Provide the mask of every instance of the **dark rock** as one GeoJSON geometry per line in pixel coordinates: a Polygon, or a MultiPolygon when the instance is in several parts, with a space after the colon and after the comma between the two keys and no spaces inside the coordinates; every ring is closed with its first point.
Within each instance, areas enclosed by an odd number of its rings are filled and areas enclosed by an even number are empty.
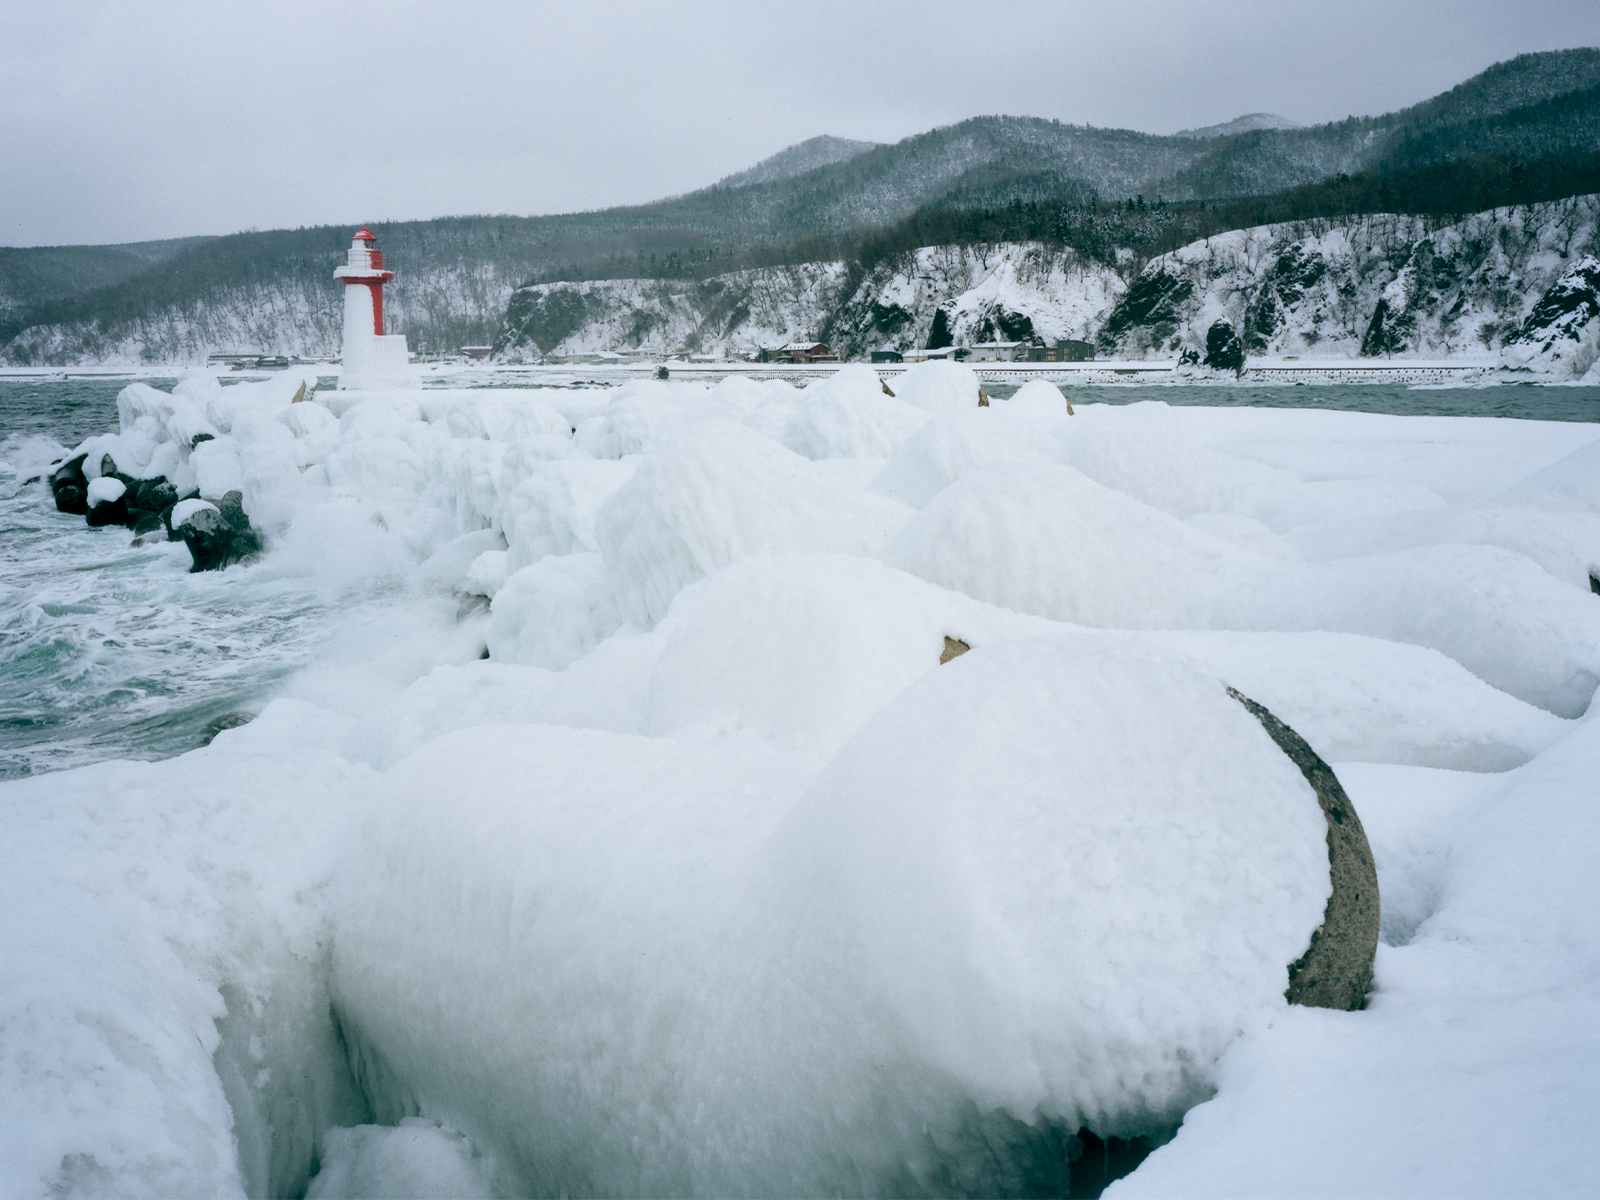
{"type": "Polygon", "coordinates": [[[1230,687],[1227,692],[1256,717],[1268,734],[1301,771],[1315,793],[1325,816],[1332,891],[1320,927],[1313,933],[1306,953],[1289,966],[1289,986],[1285,994],[1291,1004],[1349,1010],[1364,1009],[1371,986],[1380,918],[1378,884],[1371,851],[1356,811],[1331,769],[1299,735],[1261,706],[1230,687]]]}
{"type": "Polygon", "coordinates": [[[1262,288],[1246,310],[1244,318],[1243,339],[1248,350],[1257,353],[1264,353],[1269,347],[1271,339],[1279,324],[1279,309],[1273,289],[1269,286],[1262,288]]]}
{"type": "Polygon", "coordinates": [[[1141,275],[1116,303],[1097,339],[1097,347],[1104,355],[1117,352],[1120,338],[1135,329],[1148,329],[1150,344],[1159,344],[1177,332],[1183,320],[1185,302],[1194,294],[1193,280],[1155,268],[1141,275]]]}
{"type": "Polygon", "coordinates": [[[881,340],[891,339],[908,325],[913,324],[915,320],[915,314],[902,306],[892,304],[886,305],[874,302],[870,310],[870,329],[881,340]]]}
{"type": "Polygon", "coordinates": [[[1180,365],[1197,366],[1200,362],[1200,354],[1198,350],[1193,347],[1184,347],[1181,351],[1179,357],[1179,361],[1180,365]]]}
{"type": "Polygon", "coordinates": [[[75,515],[87,515],[87,479],[82,469],[86,455],[79,455],[56,468],[50,477],[50,486],[58,510],[75,515]]]}
{"type": "Polygon", "coordinates": [[[89,508],[86,514],[87,524],[92,527],[102,527],[114,525],[128,526],[134,523],[130,520],[126,492],[120,497],[114,500],[100,502],[89,508]]]}
{"type": "Polygon", "coordinates": [[[1589,581],[1592,593],[1600,595],[1600,578],[1591,573],[1589,576],[1589,581]]]}
{"type": "Polygon", "coordinates": [[[216,508],[204,508],[188,515],[182,524],[172,530],[189,548],[193,562],[191,572],[222,569],[262,549],[261,537],[251,527],[242,507],[242,494],[237,491],[229,491],[216,508]]]}
{"type": "Polygon", "coordinates": [[[130,512],[137,514],[159,514],[171,508],[179,498],[175,487],[166,478],[158,477],[153,479],[136,481],[130,488],[131,499],[129,503],[130,512]]]}
{"type": "Polygon", "coordinates": [[[1242,372],[1245,360],[1244,345],[1230,323],[1218,319],[1207,331],[1206,348],[1203,365],[1217,370],[1232,371],[1237,374],[1242,372]]]}
{"type": "Polygon", "coordinates": [[[161,514],[145,512],[138,514],[132,528],[134,536],[132,543],[137,547],[167,540],[168,536],[161,514]]]}
{"type": "Polygon", "coordinates": [[[503,325],[494,345],[494,353],[498,355],[511,348],[529,349],[539,354],[548,353],[567,337],[581,328],[590,315],[590,302],[582,287],[565,284],[550,286],[531,286],[517,289],[509,299],[503,325]]]}
{"type": "Polygon", "coordinates": [[[947,663],[970,650],[970,645],[962,640],[952,638],[947,635],[944,639],[944,646],[939,660],[941,665],[947,663]]]}
{"type": "Polygon", "coordinates": [[[209,745],[223,731],[244,726],[254,720],[255,714],[243,711],[234,711],[222,715],[207,723],[202,730],[202,745],[209,745]]]}
{"type": "Polygon", "coordinates": [[[1389,306],[1386,299],[1380,297],[1363,338],[1360,351],[1362,356],[1375,357],[1405,349],[1404,338],[1390,322],[1389,306]]]}

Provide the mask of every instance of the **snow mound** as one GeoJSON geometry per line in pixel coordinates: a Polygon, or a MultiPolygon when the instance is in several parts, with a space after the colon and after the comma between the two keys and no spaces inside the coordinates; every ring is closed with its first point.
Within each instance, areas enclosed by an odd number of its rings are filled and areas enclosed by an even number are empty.
{"type": "Polygon", "coordinates": [[[717,422],[704,426],[695,440],[650,458],[601,508],[595,534],[616,584],[623,618],[645,629],[666,615],[671,600],[682,588],[716,568],[749,556],[799,552],[871,554],[883,546],[909,512],[902,504],[843,485],[813,463],[736,424],[717,422]]]}
{"type": "Polygon", "coordinates": [[[946,360],[931,360],[911,367],[895,379],[893,387],[897,397],[904,403],[939,416],[948,416],[974,409],[978,406],[980,384],[975,371],[966,365],[946,360]]]}
{"type": "Polygon", "coordinates": [[[505,1170],[496,1190],[614,1194],[820,1194],[848,1190],[1005,1191],[1039,1154],[1051,1128],[1137,1134],[1169,1121],[1210,1090],[1212,1065],[1237,1034],[1283,1011],[1286,964],[1302,952],[1330,891],[1322,814],[1301,774],[1216,682],[1125,636],[1076,635],[978,649],[927,675],[867,722],[814,783],[815,762],[759,751],[537,726],[483,728],[442,737],[391,770],[343,872],[334,961],[339,1009],[379,1107],[404,1100],[461,1131],[505,1170]],[[1174,819],[1173,772],[1183,777],[1182,819],[1174,819]],[[989,1139],[989,1155],[962,1154],[972,1136],[989,1139]]]}
{"type": "Polygon", "coordinates": [[[782,442],[796,452],[814,460],[838,457],[889,458],[909,436],[928,422],[928,414],[884,393],[881,380],[870,367],[858,364],[844,367],[832,376],[805,389],[800,406],[783,431],[782,442]]]}
{"type": "Polygon", "coordinates": [[[1528,761],[1569,732],[1571,723],[1495,689],[1440,652],[1404,643],[1345,633],[1249,633],[1211,632],[1151,634],[1262,704],[1299,733],[1326,761],[1406,764],[1471,771],[1506,771],[1528,761]]]}
{"type": "Polygon", "coordinates": [[[1586,709],[1600,682],[1600,607],[1521,556],[1490,546],[1436,546],[1400,553],[1303,566],[1271,559],[1231,545],[1063,466],[1034,466],[1017,469],[981,468],[968,471],[908,520],[883,555],[884,562],[947,588],[1016,611],[1105,628],[1348,632],[1438,649],[1490,684],[1560,716],[1575,717],[1586,709]]]}
{"type": "Polygon", "coordinates": [[[425,1118],[404,1118],[398,1126],[361,1126],[328,1130],[320,1173],[310,1183],[305,1200],[391,1200],[402,1197],[450,1197],[462,1200],[486,1200],[493,1195],[469,1144],[460,1136],[425,1118]]]}
{"type": "Polygon", "coordinates": [[[1055,418],[1066,415],[1067,402],[1059,387],[1045,380],[1031,380],[1026,382],[1007,400],[997,403],[1001,411],[1014,415],[1055,418]]]}
{"type": "Polygon", "coordinates": [[[650,682],[650,711],[645,733],[713,736],[737,733],[774,740],[827,758],[888,700],[938,665],[948,637],[978,647],[1003,638],[1038,634],[1051,624],[983,605],[868,560],[839,556],[794,555],[776,559],[747,559],[681,591],[657,631],[665,642],[650,682]]]}

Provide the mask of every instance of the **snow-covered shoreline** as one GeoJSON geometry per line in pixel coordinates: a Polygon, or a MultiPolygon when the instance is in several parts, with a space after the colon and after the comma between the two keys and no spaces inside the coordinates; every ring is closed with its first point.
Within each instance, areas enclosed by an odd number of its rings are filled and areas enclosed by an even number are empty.
{"type": "Polygon", "coordinates": [[[295,404],[283,382],[225,387],[200,373],[170,395],[137,383],[123,393],[120,433],[94,441],[130,475],[167,463],[211,500],[237,489],[268,547],[255,572],[295,558],[332,580],[378,582],[434,614],[299,676],[250,723],[164,763],[115,762],[0,784],[0,897],[14,917],[0,934],[0,1192],[44,1194],[597,1194],[1003,1194],[1070,1185],[1076,1133],[1164,1141],[1114,1194],[1575,1194],[1600,1171],[1591,1138],[1600,822],[1592,791],[1600,756],[1600,425],[1279,409],[1065,403],[1038,378],[980,409],[973,370],[934,362],[891,374],[852,365],[804,387],[740,370],[709,386],[674,367],[667,382],[588,367],[537,370],[616,386],[327,391],[295,404]],[[1329,886],[1322,820],[1302,778],[1223,687],[1262,702],[1334,764],[1371,838],[1383,904],[1375,993],[1363,1013],[1288,1008],[1284,973],[1318,922],[1329,886]],[[947,638],[971,649],[941,666],[947,638]]]}

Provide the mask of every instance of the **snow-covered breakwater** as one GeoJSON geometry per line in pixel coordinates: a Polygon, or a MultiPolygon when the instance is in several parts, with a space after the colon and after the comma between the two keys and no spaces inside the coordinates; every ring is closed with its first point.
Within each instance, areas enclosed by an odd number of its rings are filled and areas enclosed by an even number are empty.
{"type": "Polygon", "coordinates": [[[799,391],[784,382],[634,383],[613,390],[439,390],[252,403],[214,441],[268,550],[210,582],[247,588],[285,556],[321,548],[326,569],[385,574],[463,618],[374,646],[363,663],[320,670],[207,748],[156,764],[108,763],[0,788],[6,924],[1,1158],[7,1194],[96,1192],[386,1194],[1032,1193],[1087,1186],[1093,1139],[1176,1136],[1119,1187],[1159,1191],[1460,1190],[1570,1191],[1595,1171],[1586,1119],[1599,945],[1588,920],[1600,840],[1589,792],[1600,749],[1591,703],[1600,674],[1599,430],[1594,425],[1079,403],[1037,383],[979,410],[970,372],[936,363],[882,384],[861,367],[799,391]],[[1374,1002],[1360,1014],[1288,1009],[1282,993],[1330,894],[1324,823],[1305,780],[1225,686],[1265,704],[1335,765],[1371,838],[1384,903],[1374,1002]],[[1486,1108],[1503,1137],[1541,1152],[1504,1162],[1482,1151],[1486,1108]],[[1544,1107],[1495,1109],[1496,1098],[1537,1090],[1544,1107]],[[947,637],[972,650],[940,666],[947,637]]]}

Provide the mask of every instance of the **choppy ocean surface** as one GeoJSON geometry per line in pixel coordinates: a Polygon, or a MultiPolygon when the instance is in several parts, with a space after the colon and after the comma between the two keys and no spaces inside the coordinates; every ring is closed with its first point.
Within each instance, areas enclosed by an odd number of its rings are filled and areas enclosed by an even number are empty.
{"type": "MultiPolygon", "coordinates": [[[[28,775],[115,758],[166,758],[205,743],[228,713],[256,711],[297,675],[323,662],[416,637],[426,627],[446,628],[455,612],[447,597],[422,594],[391,574],[353,571],[337,579],[317,572],[314,565],[273,555],[221,573],[189,574],[189,553],[180,543],[134,548],[126,528],[90,529],[81,517],[56,512],[45,482],[27,482],[85,436],[116,430],[119,380],[0,380],[0,779],[28,775]]],[[[1600,388],[1503,387],[1447,389],[1387,385],[1174,387],[1158,386],[1064,388],[1073,405],[1158,400],[1173,404],[1330,408],[1405,415],[1486,416],[1568,421],[1600,421],[1600,388]]],[[[1004,398],[1015,388],[994,384],[991,393],[1004,398]]],[[[588,386],[556,377],[549,386],[588,386]]],[[[463,379],[440,379],[443,385],[461,387],[463,379]]]]}

